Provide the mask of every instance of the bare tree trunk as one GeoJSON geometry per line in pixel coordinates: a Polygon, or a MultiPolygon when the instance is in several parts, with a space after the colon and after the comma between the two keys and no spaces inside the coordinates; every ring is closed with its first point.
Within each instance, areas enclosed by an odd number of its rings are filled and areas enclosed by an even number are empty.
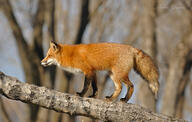
{"type": "MultiPolygon", "coordinates": [[[[43,59],[44,54],[43,53],[43,42],[42,44],[43,38],[43,25],[45,20],[44,17],[45,19],[46,3],[48,3],[44,0],[39,0],[38,3],[38,7],[33,24],[33,43],[32,48],[34,51],[38,56],[39,60],[38,64],[40,64],[40,60],[43,59]]],[[[32,112],[37,115],[36,120],[38,122],[45,122],[47,121],[48,113],[46,109],[42,108],[38,108],[38,106],[34,106],[32,107],[38,109],[34,112],[33,110],[32,112]]],[[[45,71],[41,74],[42,80],[41,85],[46,86],[46,87],[51,88],[51,86],[50,79],[49,81],[45,81],[49,79],[47,78],[45,78],[49,76],[47,75],[46,75],[45,71]]]]}
{"type": "Polygon", "coordinates": [[[164,93],[163,100],[163,104],[161,112],[171,116],[175,115],[175,108],[176,104],[179,85],[179,81],[182,79],[183,75],[184,68],[185,64],[185,60],[187,55],[189,51],[189,49],[185,42],[185,41],[189,41],[188,40],[184,40],[179,43],[174,51],[174,52],[171,57],[170,63],[169,72],[165,88],[166,89],[164,93]]]}
{"type": "MultiPolygon", "coordinates": [[[[156,57],[157,53],[156,48],[157,50],[156,41],[156,20],[155,22],[156,17],[157,1],[155,0],[142,0],[143,6],[143,14],[142,18],[143,22],[142,23],[143,27],[142,29],[143,35],[142,33],[143,45],[143,50],[148,54],[156,61],[156,57]]],[[[141,105],[147,108],[149,108],[153,111],[156,111],[156,103],[154,97],[148,87],[148,84],[145,82],[147,81],[144,81],[140,82],[139,90],[138,94],[138,100],[141,105]]]]}
{"type": "MultiPolygon", "coordinates": [[[[185,95],[186,88],[189,83],[190,79],[190,71],[192,70],[190,70],[192,66],[192,49],[190,49],[189,52],[186,57],[187,57],[186,60],[184,68],[183,76],[181,80],[179,81],[179,85],[176,101],[176,109],[175,116],[178,118],[183,118],[184,108],[185,99],[186,93],[185,95]]],[[[192,23],[192,13],[191,15],[192,9],[191,10],[192,4],[191,5],[191,6],[190,8],[190,4],[188,8],[187,6],[189,5],[184,3],[186,2],[184,1],[180,1],[182,2],[183,2],[183,3],[187,10],[188,10],[191,21],[192,23]]],[[[192,25],[191,23],[191,28],[192,26],[192,25]]],[[[192,2],[191,0],[191,3],[192,3],[192,2]]],[[[192,38],[191,36],[190,38],[192,38]]]]}
{"type": "Polygon", "coordinates": [[[54,90],[50,90],[44,87],[40,87],[33,85],[32,85],[18,81],[17,79],[9,76],[7,76],[1,72],[0,73],[0,93],[10,99],[22,101],[22,102],[35,104],[44,107],[48,109],[54,110],[58,112],[62,112],[67,113],[71,115],[80,115],[98,119],[105,121],[169,121],[185,121],[183,120],[174,118],[160,114],[155,113],[149,110],[137,105],[124,103],[122,102],[107,102],[102,100],[90,98],[84,98],[64,93],[61,93],[54,90]]]}
{"type": "Polygon", "coordinates": [[[83,34],[85,30],[87,25],[89,22],[89,0],[82,0],[81,11],[80,25],[78,31],[77,36],[75,40],[75,44],[80,44],[82,41],[83,34]]]}
{"type": "Polygon", "coordinates": [[[15,35],[16,42],[18,49],[22,64],[25,74],[27,83],[28,82],[31,83],[35,81],[34,85],[35,84],[38,85],[41,83],[37,81],[41,81],[40,76],[39,70],[40,70],[36,64],[38,59],[34,52],[31,52],[34,50],[31,50],[29,46],[27,44],[22,33],[22,31],[17,21],[13,12],[12,7],[9,1],[10,0],[1,0],[2,4],[1,5],[3,11],[8,20],[10,27],[12,30],[14,37],[15,35]]]}
{"type": "Polygon", "coordinates": [[[169,71],[166,84],[165,87],[161,112],[168,115],[174,116],[176,111],[176,104],[178,101],[179,96],[177,96],[182,94],[178,93],[180,90],[179,84],[181,85],[183,81],[184,78],[185,80],[184,76],[186,76],[185,72],[186,62],[187,62],[186,60],[192,48],[192,16],[190,11],[185,14],[189,15],[185,17],[186,23],[184,24],[189,25],[188,28],[188,29],[184,35],[183,34],[183,39],[178,43],[175,49],[174,49],[170,58],[169,67],[169,71]]]}
{"type": "MultiPolygon", "coordinates": [[[[4,4],[1,4],[3,9],[2,9],[4,13],[8,20],[10,26],[12,30],[14,37],[15,35],[16,42],[21,60],[25,74],[27,82],[37,84],[35,85],[40,85],[40,81],[43,81],[43,69],[44,68],[40,67],[40,60],[39,56],[42,57],[42,51],[40,47],[38,46],[41,46],[41,39],[42,39],[38,32],[40,32],[39,25],[43,24],[42,23],[41,21],[42,19],[40,18],[44,16],[40,14],[42,14],[41,11],[43,9],[40,9],[42,6],[37,10],[37,19],[35,25],[36,28],[34,29],[35,41],[32,49],[26,42],[22,33],[22,31],[17,21],[13,12],[12,7],[9,1],[10,0],[2,0],[0,1],[4,4]],[[38,53],[34,52],[37,51],[38,53]],[[41,15],[38,15],[39,14],[41,15]],[[33,49],[34,48],[36,49],[33,49]]],[[[31,105],[30,108],[30,119],[31,121],[35,121],[37,116],[38,107],[31,105]]],[[[38,2],[40,3],[43,1],[41,0],[38,2]]],[[[44,4],[40,4],[38,5],[42,5],[44,4]]]]}
{"type": "MultiPolygon", "coordinates": [[[[55,17],[55,0],[47,0],[49,1],[44,1],[43,5],[40,5],[43,3],[39,3],[39,7],[43,7],[39,10],[43,9],[43,10],[45,17],[42,17],[42,14],[38,14],[41,15],[42,19],[44,19],[44,23],[41,24],[41,26],[38,26],[40,31],[41,31],[40,35],[41,37],[41,41],[43,40],[42,37],[43,36],[42,32],[43,24],[46,23],[48,27],[48,31],[47,33],[48,39],[48,44],[49,42],[49,41],[54,40],[55,42],[56,38],[56,29],[57,21],[55,17]]],[[[51,66],[49,69],[44,72],[45,76],[48,81],[44,80],[42,84],[42,85],[47,87],[50,88],[54,88],[56,72],[56,66],[51,66]]],[[[53,112],[43,108],[40,108],[38,117],[37,121],[40,122],[45,122],[49,121],[53,118],[58,118],[58,116],[52,116],[52,114],[53,112]]],[[[37,14],[39,13],[41,12],[37,12],[37,14]]],[[[50,122],[54,122],[56,121],[52,121],[50,122]]],[[[42,56],[41,60],[43,58],[42,56]]],[[[41,47],[42,49],[42,44],[41,47]]],[[[43,0],[39,0],[41,1],[43,0]]]]}
{"type": "Polygon", "coordinates": [[[187,57],[188,57],[186,60],[185,69],[184,67],[184,71],[183,75],[184,74],[181,80],[180,81],[177,95],[176,104],[176,109],[175,116],[178,118],[183,118],[183,114],[185,99],[185,93],[186,87],[190,80],[190,70],[192,63],[192,50],[191,50],[187,57]]]}

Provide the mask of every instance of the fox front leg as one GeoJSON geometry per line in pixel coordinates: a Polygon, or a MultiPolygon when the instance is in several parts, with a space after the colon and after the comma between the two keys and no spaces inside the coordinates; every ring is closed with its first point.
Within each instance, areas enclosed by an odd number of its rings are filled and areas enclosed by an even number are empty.
{"type": "Polygon", "coordinates": [[[83,97],[87,91],[92,80],[92,78],[87,76],[85,76],[84,86],[82,91],[80,92],[76,92],[77,95],[83,97]]]}
{"type": "Polygon", "coordinates": [[[91,83],[93,91],[92,95],[88,96],[91,97],[96,97],[98,91],[97,84],[96,74],[94,74],[93,79],[91,83]]]}

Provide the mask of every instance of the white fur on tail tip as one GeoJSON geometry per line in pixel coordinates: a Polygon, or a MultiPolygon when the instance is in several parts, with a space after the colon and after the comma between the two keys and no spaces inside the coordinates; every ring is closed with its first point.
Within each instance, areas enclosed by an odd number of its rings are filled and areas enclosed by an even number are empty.
{"type": "Polygon", "coordinates": [[[149,83],[149,86],[155,97],[156,100],[158,96],[158,94],[159,84],[155,82],[151,83],[149,83]]]}

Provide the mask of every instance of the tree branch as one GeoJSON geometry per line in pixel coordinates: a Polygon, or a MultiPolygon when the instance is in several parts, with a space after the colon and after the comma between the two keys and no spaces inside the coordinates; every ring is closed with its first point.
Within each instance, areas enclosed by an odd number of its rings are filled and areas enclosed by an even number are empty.
{"type": "Polygon", "coordinates": [[[185,121],[166,116],[161,114],[155,113],[140,106],[132,104],[128,104],[120,102],[107,102],[102,100],[90,98],[84,98],[72,95],[65,93],[58,92],[54,90],[50,90],[44,87],[40,87],[26,83],[18,81],[17,79],[6,75],[1,72],[0,73],[0,94],[2,94],[8,98],[10,99],[17,100],[30,104],[33,104],[38,105],[45,108],[54,110],[58,112],[69,113],[67,114],[74,115],[79,115],[86,116],[98,119],[105,121],[129,121],[127,120],[134,121],[142,121],[177,121],[185,121]]]}

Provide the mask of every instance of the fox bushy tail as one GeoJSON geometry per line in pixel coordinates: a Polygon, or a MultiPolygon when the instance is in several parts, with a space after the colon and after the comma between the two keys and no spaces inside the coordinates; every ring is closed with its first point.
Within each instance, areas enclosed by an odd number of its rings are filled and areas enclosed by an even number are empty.
{"type": "Polygon", "coordinates": [[[158,69],[154,63],[153,62],[150,56],[149,56],[142,51],[138,49],[136,49],[135,53],[134,68],[138,74],[140,74],[142,78],[146,80],[148,82],[149,86],[149,87],[154,95],[156,99],[157,97],[158,92],[159,88],[158,76],[159,77],[158,69]]]}

